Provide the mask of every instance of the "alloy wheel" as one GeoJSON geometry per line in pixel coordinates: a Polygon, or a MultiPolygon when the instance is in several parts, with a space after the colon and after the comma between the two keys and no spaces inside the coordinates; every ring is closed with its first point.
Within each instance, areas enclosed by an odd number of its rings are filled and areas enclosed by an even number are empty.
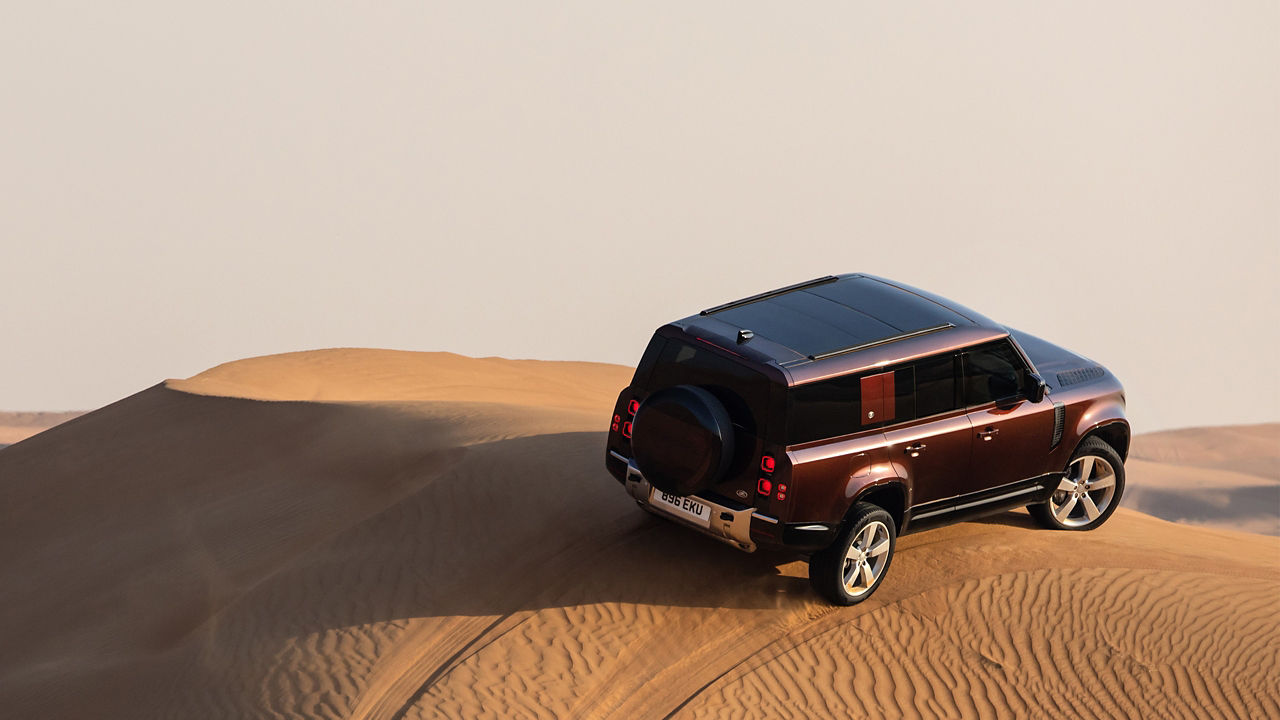
{"type": "Polygon", "coordinates": [[[1106,459],[1092,455],[1085,455],[1073,461],[1049,501],[1049,508],[1054,518],[1063,526],[1075,528],[1089,525],[1105,513],[1113,501],[1116,491],[1116,475],[1113,467],[1106,459]]]}
{"type": "Polygon", "coordinates": [[[883,573],[888,563],[891,543],[888,529],[884,523],[877,521],[871,521],[856,536],[846,552],[842,578],[846,591],[855,598],[869,592],[883,573]]]}

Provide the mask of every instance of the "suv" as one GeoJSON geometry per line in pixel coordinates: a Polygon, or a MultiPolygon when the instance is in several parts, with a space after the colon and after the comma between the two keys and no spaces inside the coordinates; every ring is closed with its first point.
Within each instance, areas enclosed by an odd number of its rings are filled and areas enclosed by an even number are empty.
{"type": "Polygon", "coordinates": [[[809,577],[815,589],[835,604],[849,605],[868,598],[884,578],[899,534],[1025,506],[1044,527],[1087,531],[1105,522],[1121,500],[1130,434],[1122,385],[1107,369],[1065,349],[1001,325],[956,303],[883,278],[855,274],[825,277],[717,306],[657,329],[630,384],[617,399],[607,441],[606,467],[643,508],[749,552],[760,546],[783,547],[809,554],[809,577]]]}

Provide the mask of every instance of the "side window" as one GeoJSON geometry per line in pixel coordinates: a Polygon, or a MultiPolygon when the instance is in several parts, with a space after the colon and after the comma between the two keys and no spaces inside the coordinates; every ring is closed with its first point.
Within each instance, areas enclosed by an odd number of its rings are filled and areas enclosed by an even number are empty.
{"type": "Polygon", "coordinates": [[[837,377],[792,388],[790,395],[788,444],[796,444],[847,435],[910,419],[914,411],[913,372],[911,366],[891,371],[837,377]]]}
{"type": "Polygon", "coordinates": [[[861,408],[861,378],[855,374],[797,386],[791,390],[790,397],[788,443],[796,444],[854,433],[863,429],[860,422],[861,408]]]}
{"type": "Polygon", "coordinates": [[[900,422],[912,420],[916,417],[915,386],[915,369],[913,365],[907,365],[894,371],[894,387],[895,421],[900,422]]]}
{"type": "Polygon", "coordinates": [[[964,382],[964,397],[966,406],[975,406],[994,401],[1006,400],[1017,396],[1025,386],[1027,369],[1023,361],[1008,341],[1001,341],[968,351],[963,354],[964,382]]]}
{"type": "Polygon", "coordinates": [[[925,417],[957,409],[956,357],[951,352],[946,354],[922,359],[914,363],[915,379],[915,417],[925,417]]]}

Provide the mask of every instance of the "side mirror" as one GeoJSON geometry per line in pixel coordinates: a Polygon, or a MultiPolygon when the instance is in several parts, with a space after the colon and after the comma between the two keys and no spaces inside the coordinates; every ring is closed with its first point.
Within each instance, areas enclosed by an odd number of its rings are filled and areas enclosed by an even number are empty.
{"type": "Polygon", "coordinates": [[[1027,390],[1028,399],[1033,403],[1040,403],[1045,397],[1048,391],[1048,385],[1039,375],[1032,373],[1028,373],[1027,380],[1029,386],[1027,390]]]}

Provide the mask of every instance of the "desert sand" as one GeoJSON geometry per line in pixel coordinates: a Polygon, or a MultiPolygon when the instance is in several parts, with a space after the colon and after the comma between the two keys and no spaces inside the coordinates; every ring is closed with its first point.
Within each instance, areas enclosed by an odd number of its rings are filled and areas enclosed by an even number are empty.
{"type": "MultiPolygon", "coordinates": [[[[1173,524],[1123,508],[1098,532],[1068,533],[1036,529],[1024,512],[903,537],[889,576],[872,599],[854,608],[832,609],[810,592],[800,557],[773,553],[744,554],[642,513],[603,469],[603,423],[631,370],[609,365],[466,358],[446,354],[331,349],[226,364],[190,379],[163,383],[0,451],[0,707],[5,717],[364,718],[488,717],[633,718],[774,717],[1280,717],[1280,538],[1173,524]]],[[[1147,449],[1143,464],[1197,469],[1206,449],[1171,441],[1177,457],[1147,449]]],[[[1258,468],[1242,465],[1222,471],[1252,475],[1258,468]]]]}

